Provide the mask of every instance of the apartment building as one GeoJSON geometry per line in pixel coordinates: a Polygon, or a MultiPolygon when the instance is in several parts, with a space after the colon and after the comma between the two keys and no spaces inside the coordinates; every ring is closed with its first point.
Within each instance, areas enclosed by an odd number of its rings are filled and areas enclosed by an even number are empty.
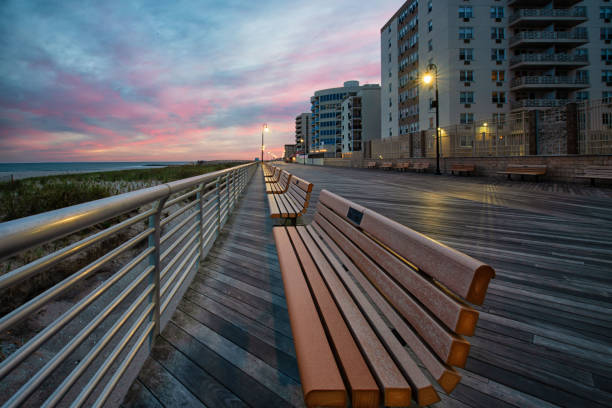
{"type": "Polygon", "coordinates": [[[437,69],[437,81],[440,98],[439,104],[440,126],[481,122],[505,122],[508,113],[559,106],[576,100],[610,98],[612,89],[612,3],[607,0],[574,1],[570,0],[441,0],[410,1],[405,2],[391,19],[381,28],[381,66],[382,86],[381,109],[381,137],[412,134],[435,127],[434,90],[434,84],[428,86],[419,81],[425,71],[437,69]]]}
{"type": "Polygon", "coordinates": [[[312,142],[309,153],[311,156],[315,154],[322,157],[341,157],[342,153],[342,104],[345,99],[352,96],[356,96],[360,91],[366,89],[379,88],[379,85],[364,85],[360,86],[359,81],[345,81],[342,87],[319,90],[315,92],[311,99],[311,105],[312,119],[311,126],[312,142]]]}
{"type": "Polygon", "coordinates": [[[362,142],[380,138],[380,105],[381,107],[380,94],[381,89],[379,85],[364,85],[360,91],[355,95],[348,96],[342,103],[341,111],[342,111],[341,121],[342,137],[342,157],[350,156],[353,151],[362,151],[362,142]]]}
{"type": "Polygon", "coordinates": [[[311,122],[311,113],[301,113],[296,117],[295,122],[295,133],[296,153],[299,155],[304,155],[308,154],[310,146],[312,145],[311,122]]]}

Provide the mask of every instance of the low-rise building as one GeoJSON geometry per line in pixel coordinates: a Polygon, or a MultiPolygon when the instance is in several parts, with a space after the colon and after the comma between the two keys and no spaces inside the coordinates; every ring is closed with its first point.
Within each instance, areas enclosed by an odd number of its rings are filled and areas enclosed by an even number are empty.
{"type": "Polygon", "coordinates": [[[342,133],[342,157],[349,156],[355,151],[362,151],[362,142],[376,139],[380,139],[380,85],[364,85],[361,90],[354,95],[348,96],[342,103],[342,119],[341,123],[342,133]]]}

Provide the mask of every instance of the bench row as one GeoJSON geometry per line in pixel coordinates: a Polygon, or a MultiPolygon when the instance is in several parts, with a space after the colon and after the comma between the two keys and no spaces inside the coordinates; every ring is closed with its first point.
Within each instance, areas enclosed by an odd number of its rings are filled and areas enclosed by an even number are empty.
{"type": "Polygon", "coordinates": [[[263,165],[268,203],[270,210],[271,218],[295,219],[305,213],[308,207],[313,186],[314,185],[278,167],[263,165]]]}

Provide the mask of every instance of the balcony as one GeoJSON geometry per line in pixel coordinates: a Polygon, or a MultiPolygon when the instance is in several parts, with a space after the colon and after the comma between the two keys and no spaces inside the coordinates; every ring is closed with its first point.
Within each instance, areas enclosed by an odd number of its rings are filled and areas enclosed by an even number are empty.
{"type": "Polygon", "coordinates": [[[511,109],[534,108],[546,108],[561,107],[569,103],[575,102],[574,100],[568,99],[525,99],[517,101],[511,101],[511,109]]]}
{"type": "Polygon", "coordinates": [[[581,6],[568,9],[520,9],[510,16],[509,21],[510,26],[520,24],[523,26],[534,26],[553,23],[557,26],[561,25],[572,26],[585,22],[587,19],[586,7],[581,6]]]}
{"type": "Polygon", "coordinates": [[[589,83],[588,79],[563,76],[526,76],[522,77],[514,78],[511,82],[510,88],[513,90],[530,89],[547,89],[551,88],[556,89],[581,89],[589,87],[589,83]]]}
{"type": "MultiPolygon", "coordinates": [[[[513,7],[540,7],[548,5],[552,1],[548,0],[509,0],[506,6],[513,7]]],[[[556,7],[570,7],[578,3],[583,0],[554,0],[553,4],[556,7]]]]}
{"type": "Polygon", "coordinates": [[[565,31],[527,31],[519,33],[510,38],[509,44],[512,48],[514,46],[525,45],[560,44],[576,46],[588,43],[588,33],[584,28],[579,30],[565,31]]]}
{"type": "Polygon", "coordinates": [[[516,56],[510,57],[510,68],[517,68],[525,66],[533,66],[542,67],[553,66],[576,67],[585,66],[589,64],[587,55],[574,55],[562,53],[541,53],[539,54],[523,54],[516,56]]]}

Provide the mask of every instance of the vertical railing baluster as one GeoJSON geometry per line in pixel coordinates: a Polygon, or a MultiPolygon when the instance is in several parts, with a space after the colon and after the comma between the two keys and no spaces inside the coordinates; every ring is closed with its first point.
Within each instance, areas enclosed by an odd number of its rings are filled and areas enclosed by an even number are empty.
{"type": "Polygon", "coordinates": [[[199,250],[198,248],[199,253],[198,258],[199,258],[198,265],[202,261],[203,245],[203,226],[204,222],[203,215],[203,192],[205,184],[206,183],[202,183],[199,187],[196,197],[196,200],[198,200],[198,215],[197,219],[198,223],[197,231],[198,237],[197,241],[199,250]]]}
{"type": "Polygon", "coordinates": [[[154,318],[155,328],[152,333],[153,337],[149,343],[152,348],[154,337],[160,334],[161,320],[161,302],[160,287],[161,283],[160,272],[161,271],[160,262],[161,245],[160,243],[161,233],[160,228],[161,217],[164,205],[168,198],[168,195],[158,201],[155,213],[149,216],[149,228],[154,228],[154,233],[149,235],[148,242],[149,249],[152,247],[156,249],[149,255],[149,265],[155,266],[149,283],[154,283],[154,291],[149,297],[150,303],[155,303],[153,320],[154,318]]]}
{"type": "Polygon", "coordinates": [[[216,187],[217,207],[217,215],[218,223],[217,227],[218,233],[219,235],[221,232],[221,195],[220,190],[221,182],[220,184],[221,176],[217,176],[216,187]]]}

